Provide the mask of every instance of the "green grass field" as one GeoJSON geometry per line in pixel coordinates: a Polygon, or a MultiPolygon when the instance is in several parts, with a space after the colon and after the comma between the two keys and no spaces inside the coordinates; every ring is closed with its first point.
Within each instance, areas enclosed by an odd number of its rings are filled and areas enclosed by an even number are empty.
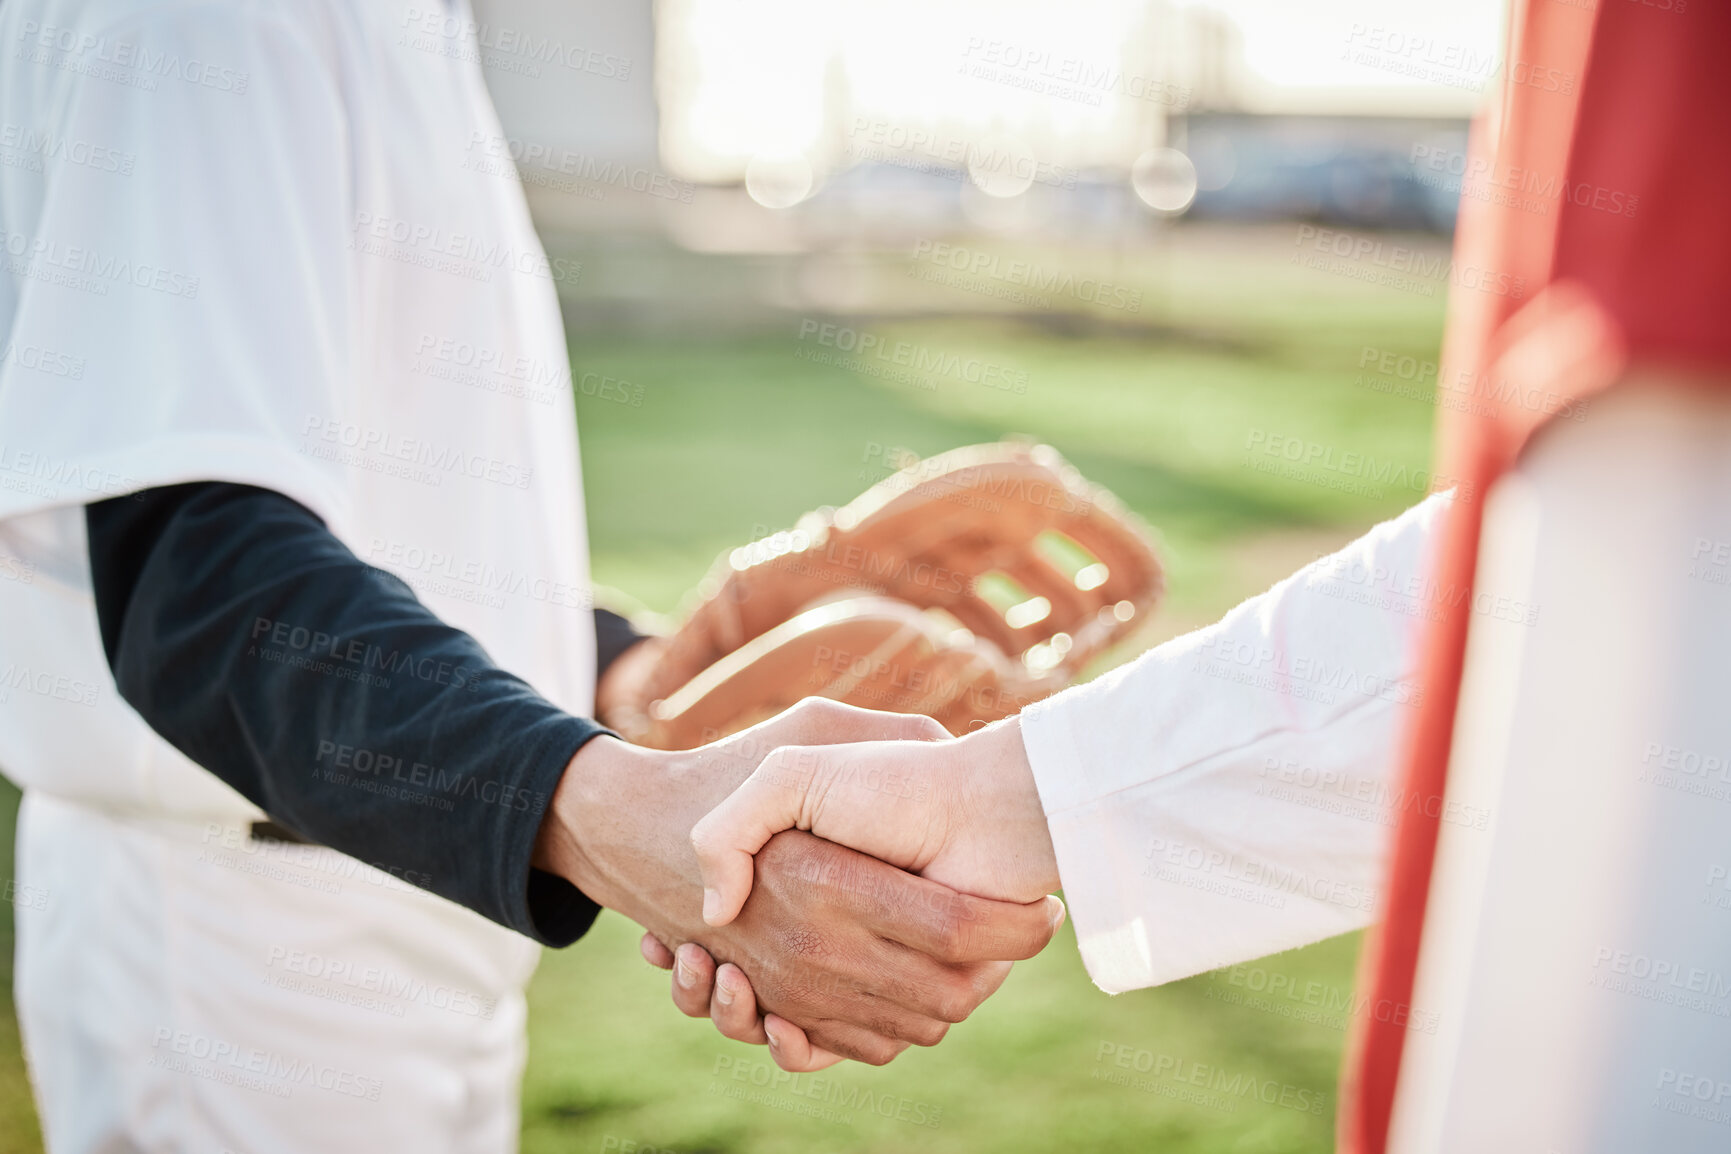
{"type": "MultiPolygon", "coordinates": [[[[719,551],[821,504],[841,504],[884,473],[895,448],[926,454],[961,444],[1026,434],[1049,441],[1158,528],[1169,562],[1170,600],[1130,652],[1196,626],[1422,495],[1398,484],[1370,493],[1340,490],[1322,473],[1281,477],[1249,467],[1250,449],[1274,435],[1425,468],[1433,413],[1429,404],[1357,384],[1366,346],[1434,359],[1441,328],[1441,299],[1406,298],[1292,267],[1280,242],[1178,246],[1146,273],[1145,330],[1067,337],[1062,325],[951,319],[873,324],[872,332],[960,359],[979,357],[1025,375],[1025,392],[999,390],[939,372],[913,383],[813,361],[793,319],[782,334],[731,340],[612,339],[574,342],[573,365],[636,385],[641,405],[578,396],[596,581],[658,611],[672,611],[719,551]]],[[[524,1094],[525,1151],[793,1152],[1291,1152],[1331,1150],[1336,1080],[1358,941],[1346,937],[1240,969],[1109,999],[1087,981],[1068,928],[1041,957],[1019,966],[1001,992],[933,1051],[911,1051],[884,1070],[844,1066],[814,1081],[775,1082],[765,1052],[726,1041],[670,1008],[664,975],[638,960],[634,926],[609,913],[577,948],[546,955],[531,990],[531,1056],[524,1094]],[[1268,984],[1309,991],[1310,1003],[1260,991],[1268,984]],[[1272,1104],[1217,1089],[1254,1084],[1272,1104]]],[[[0,1019],[0,1154],[38,1149],[9,1000],[0,1019]]],[[[0,825],[9,877],[12,795],[8,792],[0,825]]],[[[10,908],[3,915],[10,977],[10,908]]]]}

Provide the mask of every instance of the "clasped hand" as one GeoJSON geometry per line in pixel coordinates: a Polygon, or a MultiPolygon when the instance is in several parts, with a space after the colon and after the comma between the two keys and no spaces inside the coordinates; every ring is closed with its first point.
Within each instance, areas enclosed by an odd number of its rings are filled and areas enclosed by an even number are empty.
{"type": "MultiPolygon", "coordinates": [[[[535,866],[564,877],[598,903],[626,914],[645,928],[644,957],[674,971],[673,1000],[685,1014],[711,1017],[724,1036],[769,1046],[785,1070],[812,1071],[845,1057],[882,1065],[911,1044],[933,1045],[1003,983],[1012,963],[1042,950],[1063,919],[1053,869],[1042,871],[1035,851],[1021,869],[1002,870],[1003,839],[946,811],[938,765],[959,765],[957,749],[988,751],[977,735],[955,742],[931,719],[875,712],[812,698],[757,727],[696,750],[664,753],[596,737],[577,754],[560,784],[536,846],[535,866]],[[900,784],[886,786],[886,768],[900,784]]],[[[988,822],[1002,818],[1051,847],[1036,797],[1030,815],[980,796],[970,802],[988,822]]]]}

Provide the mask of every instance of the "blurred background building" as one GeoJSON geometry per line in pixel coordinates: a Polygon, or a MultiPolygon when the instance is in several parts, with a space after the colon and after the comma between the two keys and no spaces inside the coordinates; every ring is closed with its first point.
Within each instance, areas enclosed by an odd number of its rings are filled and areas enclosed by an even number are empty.
{"type": "Polygon", "coordinates": [[[1061,5],[981,0],[658,0],[477,0],[476,44],[504,123],[503,153],[515,163],[548,247],[586,270],[561,285],[572,330],[668,325],[727,328],[773,323],[789,309],[875,315],[918,307],[1004,309],[1001,298],[885,287],[884,262],[905,261],[922,243],[1137,248],[1151,261],[1170,232],[1216,222],[1305,221],[1354,230],[1404,230],[1446,239],[1464,181],[1467,119],[1501,71],[1496,6],[1484,0],[1455,5],[1316,3],[1297,10],[1266,0],[1184,4],[1163,0],[1087,0],[1061,5]]]}

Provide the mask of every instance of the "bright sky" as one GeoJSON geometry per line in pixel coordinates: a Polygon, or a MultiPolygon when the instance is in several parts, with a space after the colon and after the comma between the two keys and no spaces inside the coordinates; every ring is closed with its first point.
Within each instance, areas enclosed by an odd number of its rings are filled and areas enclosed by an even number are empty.
{"type": "MultiPolygon", "coordinates": [[[[660,79],[665,151],[671,164],[694,177],[736,177],[748,159],[801,154],[823,164],[885,142],[895,129],[924,126],[940,149],[949,138],[1004,134],[1029,143],[1035,153],[1081,163],[1130,158],[1161,142],[1164,113],[1183,96],[1171,87],[1204,57],[1196,42],[1201,5],[1139,0],[668,0],[662,8],[660,79]]],[[[1241,45],[1237,91],[1249,106],[1268,110],[1468,114],[1478,105],[1499,58],[1501,0],[1207,0],[1207,6],[1231,18],[1241,45]]]]}

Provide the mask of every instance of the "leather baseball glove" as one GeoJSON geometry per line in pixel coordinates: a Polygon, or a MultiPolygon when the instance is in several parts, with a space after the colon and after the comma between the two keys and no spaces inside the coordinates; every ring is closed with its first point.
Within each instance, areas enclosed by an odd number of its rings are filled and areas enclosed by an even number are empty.
{"type": "Polygon", "coordinates": [[[929,714],[955,733],[1007,716],[1065,686],[1088,661],[1141,624],[1164,591],[1162,567],[1147,533],[1110,493],[1089,483],[1051,447],[1005,443],[960,448],[908,465],[840,509],[810,513],[793,528],[740,547],[721,557],[698,589],[699,601],[678,630],[627,650],[600,710],[602,719],[631,741],[663,749],[689,748],[738,731],[813,695],[875,709],[929,714]]]}

